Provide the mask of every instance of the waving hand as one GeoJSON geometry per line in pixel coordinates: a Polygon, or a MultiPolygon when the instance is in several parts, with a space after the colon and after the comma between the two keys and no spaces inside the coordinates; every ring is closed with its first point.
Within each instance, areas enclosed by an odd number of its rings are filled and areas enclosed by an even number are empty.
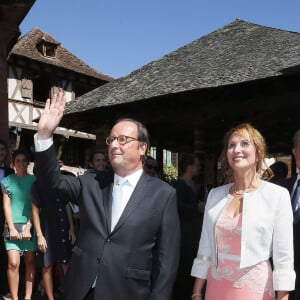
{"type": "Polygon", "coordinates": [[[38,124],[38,136],[37,134],[38,139],[47,139],[51,137],[58,126],[63,116],[66,101],[63,93],[59,93],[54,95],[51,99],[47,99],[45,107],[38,124]]]}

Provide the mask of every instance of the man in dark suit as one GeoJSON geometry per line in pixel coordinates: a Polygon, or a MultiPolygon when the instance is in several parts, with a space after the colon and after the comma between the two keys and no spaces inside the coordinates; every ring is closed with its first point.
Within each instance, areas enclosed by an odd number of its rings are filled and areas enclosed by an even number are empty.
{"type": "Polygon", "coordinates": [[[294,134],[293,141],[293,147],[292,152],[295,159],[296,167],[296,172],[293,176],[286,180],[284,186],[290,191],[294,215],[294,266],[296,274],[296,278],[295,291],[291,295],[291,300],[300,300],[300,200],[297,191],[297,187],[300,183],[300,173],[299,175],[300,167],[300,129],[294,134]]]}
{"type": "Polygon", "coordinates": [[[130,300],[167,300],[171,298],[173,284],[176,276],[179,257],[180,230],[176,204],[176,194],[174,189],[166,183],[143,172],[142,165],[143,158],[149,145],[147,129],[140,123],[131,119],[124,119],[117,122],[113,127],[107,140],[109,160],[114,171],[114,183],[101,188],[95,172],[87,172],[83,175],[76,178],[60,175],[51,138],[63,115],[65,104],[64,96],[60,93],[46,102],[45,109],[39,121],[38,132],[35,137],[37,176],[45,184],[59,190],[62,195],[67,195],[71,199],[77,199],[80,206],[81,224],[79,236],[77,241],[66,277],[66,292],[70,300],[94,299],[109,300],[115,299],[130,300]]]}
{"type": "MultiPolygon", "coordinates": [[[[6,272],[7,268],[7,256],[2,236],[1,235],[0,242],[0,293],[7,293],[9,289],[8,285],[6,272]]],[[[14,173],[14,170],[6,165],[5,160],[6,162],[7,152],[7,145],[5,141],[1,139],[0,140],[0,182],[1,182],[3,178],[9,175],[14,173]]],[[[1,195],[0,216],[0,234],[2,234],[4,225],[4,213],[3,211],[2,192],[0,187],[1,195]]]]}

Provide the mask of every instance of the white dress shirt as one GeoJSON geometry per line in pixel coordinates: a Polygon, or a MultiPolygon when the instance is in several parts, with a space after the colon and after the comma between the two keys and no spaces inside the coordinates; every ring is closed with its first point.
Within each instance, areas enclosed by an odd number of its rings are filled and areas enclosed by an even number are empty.
{"type": "Polygon", "coordinates": [[[53,136],[47,139],[39,139],[37,138],[37,134],[38,133],[34,134],[34,139],[35,151],[37,152],[41,152],[46,150],[52,146],[53,142],[53,136]]]}
{"type": "Polygon", "coordinates": [[[122,177],[116,174],[114,174],[114,183],[112,193],[112,197],[113,201],[112,206],[112,215],[111,230],[113,230],[119,219],[129,200],[135,188],[137,183],[141,176],[143,171],[143,169],[142,168],[137,171],[125,177],[122,177]],[[113,198],[117,195],[116,190],[120,189],[121,188],[122,189],[120,197],[122,198],[117,201],[113,198]],[[121,181],[122,182],[121,187],[117,187],[121,181]]]}

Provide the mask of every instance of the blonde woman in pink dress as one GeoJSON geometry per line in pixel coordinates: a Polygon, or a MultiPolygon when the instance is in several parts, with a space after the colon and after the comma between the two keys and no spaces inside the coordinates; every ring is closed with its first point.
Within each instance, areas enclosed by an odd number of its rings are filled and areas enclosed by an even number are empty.
{"type": "Polygon", "coordinates": [[[288,300],[289,292],[294,289],[295,281],[295,273],[293,267],[293,215],[288,191],[284,188],[263,180],[260,175],[266,169],[265,175],[271,177],[272,173],[265,164],[266,148],[264,138],[251,124],[241,124],[228,131],[224,138],[224,148],[221,156],[222,168],[225,174],[232,176],[234,182],[212,189],[209,194],[207,201],[198,252],[193,264],[191,275],[195,277],[194,287],[191,296],[193,300],[269,300],[273,299],[282,300],[288,300]]]}

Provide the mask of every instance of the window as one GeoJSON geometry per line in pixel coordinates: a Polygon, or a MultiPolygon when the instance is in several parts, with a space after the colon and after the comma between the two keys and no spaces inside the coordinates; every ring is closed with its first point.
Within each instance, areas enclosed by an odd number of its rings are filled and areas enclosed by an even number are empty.
{"type": "Polygon", "coordinates": [[[56,53],[57,45],[55,44],[50,43],[43,40],[37,44],[37,48],[38,50],[43,56],[48,57],[56,57],[56,53]]]}

